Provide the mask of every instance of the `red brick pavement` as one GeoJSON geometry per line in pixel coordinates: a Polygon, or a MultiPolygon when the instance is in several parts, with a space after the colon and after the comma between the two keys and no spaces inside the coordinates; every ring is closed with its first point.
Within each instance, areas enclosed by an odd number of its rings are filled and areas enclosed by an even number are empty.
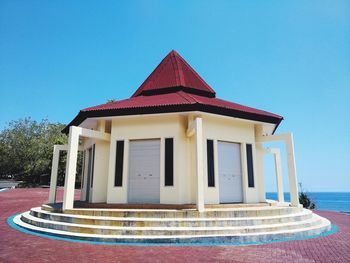
{"type": "MultiPolygon", "coordinates": [[[[158,247],[96,245],[55,240],[26,234],[11,228],[6,224],[6,219],[11,215],[28,210],[32,207],[39,206],[47,200],[48,194],[48,189],[15,189],[0,193],[0,262],[193,262],[309,262],[350,262],[350,216],[338,213],[321,211],[316,213],[329,219],[338,226],[339,230],[336,234],[320,238],[250,246],[240,246],[188,247],[172,246],[166,247],[162,246],[158,247]]],[[[62,188],[58,194],[58,199],[62,199],[62,188]]]]}

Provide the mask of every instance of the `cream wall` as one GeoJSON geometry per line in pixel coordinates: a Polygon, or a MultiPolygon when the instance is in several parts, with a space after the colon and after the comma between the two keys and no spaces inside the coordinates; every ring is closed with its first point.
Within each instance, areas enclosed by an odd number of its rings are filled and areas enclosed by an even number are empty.
{"type": "Polygon", "coordinates": [[[204,186],[205,184],[204,193],[205,203],[210,204],[219,204],[219,187],[218,154],[218,141],[222,141],[240,143],[241,147],[241,160],[242,178],[243,202],[248,203],[263,201],[259,195],[260,190],[259,189],[260,185],[259,182],[261,174],[257,173],[256,164],[257,157],[255,149],[255,141],[254,124],[249,122],[237,120],[238,119],[219,118],[207,115],[203,115],[203,133],[204,157],[204,186]],[[208,187],[207,163],[206,144],[207,139],[214,140],[214,163],[215,183],[215,187],[208,187]],[[248,183],[246,153],[246,143],[252,144],[253,152],[253,162],[255,187],[252,188],[248,187],[248,183]]]}
{"type": "Polygon", "coordinates": [[[109,146],[110,146],[109,142],[102,141],[100,140],[96,140],[95,145],[95,153],[94,170],[94,174],[93,185],[91,193],[91,202],[93,203],[106,202],[107,198],[107,188],[108,176],[109,154],[109,146]]]}
{"type": "Polygon", "coordinates": [[[189,139],[186,137],[184,121],[180,115],[164,115],[160,116],[136,116],[116,118],[112,120],[110,156],[108,179],[107,203],[127,203],[128,177],[129,142],[132,140],[147,139],[160,139],[161,144],[160,177],[160,202],[164,204],[173,204],[192,203],[195,201],[191,193],[194,191],[190,188],[193,186],[192,179],[188,176],[190,161],[190,155],[188,151],[189,139]],[[164,186],[164,138],[174,138],[174,186],[164,186]],[[124,140],[124,155],[123,178],[123,182],[121,187],[114,187],[116,143],[117,140],[124,140]]]}
{"type": "MultiPolygon", "coordinates": [[[[167,204],[184,204],[195,203],[197,188],[196,184],[195,151],[195,136],[187,137],[186,133],[188,126],[188,114],[166,114],[114,117],[111,126],[111,142],[86,140],[84,144],[84,150],[96,143],[95,155],[94,186],[91,193],[91,202],[123,203],[127,203],[129,148],[130,140],[149,139],[160,139],[161,144],[160,177],[160,203],[167,204]],[[174,138],[174,186],[164,186],[164,138],[174,138]],[[122,187],[114,187],[116,143],[117,140],[124,140],[124,158],[122,187]]],[[[207,114],[199,114],[203,119],[204,192],[205,204],[219,204],[219,182],[217,152],[218,141],[241,143],[241,155],[243,202],[250,203],[265,201],[264,181],[262,171],[262,149],[256,149],[255,140],[255,123],[207,114]],[[208,187],[207,175],[206,139],[214,139],[214,153],[215,187],[208,187]],[[247,178],[246,149],[246,143],[252,144],[253,148],[254,174],[255,188],[249,188],[247,178]]],[[[86,181],[84,187],[81,198],[85,201],[86,187],[86,181]]],[[[87,169],[83,179],[87,181],[87,169]]]]}
{"type": "Polygon", "coordinates": [[[85,139],[83,145],[85,153],[85,165],[84,170],[83,185],[80,199],[85,202],[86,198],[87,188],[92,184],[88,184],[88,165],[89,161],[88,156],[88,149],[95,145],[95,158],[94,163],[93,182],[93,186],[90,190],[90,195],[89,202],[96,203],[102,202],[106,202],[107,198],[107,185],[108,175],[109,153],[109,142],[99,140],[85,139]]]}
{"type": "MultiPolygon", "coordinates": [[[[88,181],[88,162],[89,164],[88,149],[93,145],[95,141],[91,139],[83,139],[82,143],[84,152],[84,170],[82,178],[82,184],[80,200],[83,201],[87,200],[86,199],[87,190],[88,184],[87,179],[88,181]]],[[[92,199],[88,200],[91,201],[91,200],[92,199]]],[[[91,194],[90,195],[91,197],[91,194]]]]}

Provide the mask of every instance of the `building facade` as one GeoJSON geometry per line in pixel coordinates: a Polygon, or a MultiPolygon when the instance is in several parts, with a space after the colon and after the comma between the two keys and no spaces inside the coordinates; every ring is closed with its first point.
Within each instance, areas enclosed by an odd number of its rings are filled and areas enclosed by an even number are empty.
{"type": "Polygon", "coordinates": [[[292,206],[299,206],[292,134],[274,134],[283,118],[278,115],[216,98],[216,93],[192,68],[177,52],[171,51],[129,99],[115,101],[81,110],[64,131],[69,136],[68,145],[55,145],[54,153],[49,203],[55,203],[58,159],[60,151],[68,151],[63,205],[63,209],[73,209],[77,156],[78,150],[83,152],[83,166],[81,200],[91,203],[126,204],[130,203],[141,204],[196,204],[199,211],[205,210],[205,204],[248,203],[256,203],[265,202],[265,189],[263,169],[263,154],[274,154],[275,160],[277,187],[279,202],[283,202],[283,192],[280,153],[279,149],[268,149],[263,147],[263,143],[273,141],[283,141],[287,152],[288,176],[292,206]]]}

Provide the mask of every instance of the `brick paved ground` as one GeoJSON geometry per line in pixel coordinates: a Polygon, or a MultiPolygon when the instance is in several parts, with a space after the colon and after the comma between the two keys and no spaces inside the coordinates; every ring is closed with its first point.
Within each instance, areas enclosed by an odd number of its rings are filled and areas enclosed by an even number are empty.
{"type": "MultiPolygon", "coordinates": [[[[6,219],[11,215],[28,210],[32,207],[39,206],[47,200],[48,194],[48,189],[15,189],[0,193],[0,262],[127,262],[226,262],[350,262],[350,216],[333,212],[316,212],[321,215],[328,218],[339,227],[339,232],[330,236],[299,241],[292,241],[262,245],[236,247],[232,246],[204,247],[149,247],[127,246],[94,245],[54,240],[22,233],[11,228],[6,223],[6,219]]],[[[60,188],[57,199],[62,199],[62,190],[60,188]]]]}

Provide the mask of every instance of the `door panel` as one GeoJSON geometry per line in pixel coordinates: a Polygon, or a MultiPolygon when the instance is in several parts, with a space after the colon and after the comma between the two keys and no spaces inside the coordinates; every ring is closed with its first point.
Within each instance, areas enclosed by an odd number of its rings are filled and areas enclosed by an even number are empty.
{"type": "Polygon", "coordinates": [[[129,148],[129,165],[128,200],[129,203],[160,203],[160,140],[142,140],[140,141],[131,141],[129,148]]]}
{"type": "Polygon", "coordinates": [[[222,142],[218,142],[218,160],[219,182],[219,195],[220,203],[230,203],[241,202],[243,201],[242,184],[241,158],[240,144],[236,143],[222,142]]]}

